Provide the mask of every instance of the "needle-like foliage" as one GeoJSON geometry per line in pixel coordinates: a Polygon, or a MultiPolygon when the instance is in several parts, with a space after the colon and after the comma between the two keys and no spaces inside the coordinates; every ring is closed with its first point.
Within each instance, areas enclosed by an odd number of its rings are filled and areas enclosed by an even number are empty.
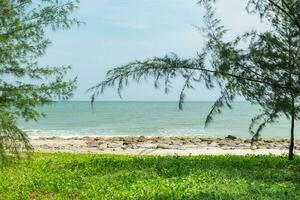
{"type": "Polygon", "coordinates": [[[0,154],[2,157],[12,153],[15,155],[20,148],[30,149],[28,137],[17,125],[17,119],[22,118],[26,120],[35,120],[44,115],[37,111],[36,107],[42,105],[50,103],[57,98],[62,99],[66,99],[71,96],[77,79],[65,80],[64,76],[70,68],[69,66],[55,67],[57,66],[43,66],[38,63],[38,58],[44,55],[46,50],[50,43],[45,34],[47,31],[61,29],[68,29],[74,24],[80,24],[77,20],[72,18],[71,15],[77,6],[78,2],[71,0],[42,0],[38,1],[28,0],[0,0],[0,104],[0,154]]]}
{"type": "Polygon", "coordinates": [[[89,90],[93,92],[92,101],[108,87],[117,86],[119,94],[128,81],[132,79],[138,82],[147,78],[153,78],[155,88],[162,82],[167,93],[170,89],[172,81],[177,77],[181,77],[184,81],[179,100],[179,106],[181,110],[185,95],[184,91],[188,88],[192,88],[201,81],[209,89],[217,86],[221,88],[221,96],[213,105],[206,119],[205,125],[212,121],[214,115],[222,112],[223,105],[231,108],[231,103],[236,96],[242,96],[251,103],[260,105],[262,114],[253,117],[248,130],[253,136],[253,141],[257,139],[265,126],[276,121],[282,114],[291,120],[291,141],[289,159],[293,159],[294,131],[294,123],[300,116],[300,47],[300,31],[299,27],[300,5],[299,0],[249,0],[246,10],[250,13],[258,13],[263,20],[267,20],[271,27],[269,31],[259,33],[254,30],[243,34],[230,41],[224,40],[227,30],[221,25],[221,21],[214,16],[214,0],[203,0],[198,3],[205,7],[206,11],[204,18],[205,27],[199,29],[206,34],[207,42],[203,50],[194,58],[182,59],[173,54],[163,57],[150,59],[143,61],[136,61],[109,71],[106,79],[89,90]]]}

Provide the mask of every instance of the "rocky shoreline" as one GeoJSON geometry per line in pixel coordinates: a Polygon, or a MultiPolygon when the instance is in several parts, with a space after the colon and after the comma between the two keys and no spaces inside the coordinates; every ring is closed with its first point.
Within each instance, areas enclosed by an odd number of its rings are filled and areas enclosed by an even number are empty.
{"type": "MultiPolygon", "coordinates": [[[[273,154],[278,155],[287,153],[289,145],[289,141],[285,139],[262,139],[253,143],[251,140],[245,140],[231,136],[223,138],[184,137],[149,137],[141,136],[137,137],[125,136],[123,137],[74,137],[70,138],[52,137],[44,137],[33,139],[31,141],[35,151],[44,152],[61,152],[84,153],[107,153],[120,154],[139,155],[143,154],[148,155],[193,155],[208,154],[212,155],[227,154],[235,154],[239,155],[252,154],[273,154]]],[[[295,140],[295,150],[298,155],[300,152],[300,140],[295,140]]]]}

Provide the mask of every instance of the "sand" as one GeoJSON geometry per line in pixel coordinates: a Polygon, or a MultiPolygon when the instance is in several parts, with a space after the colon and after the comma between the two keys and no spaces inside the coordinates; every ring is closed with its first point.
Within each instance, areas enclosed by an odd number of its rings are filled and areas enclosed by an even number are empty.
{"type": "MultiPolygon", "coordinates": [[[[190,137],[146,137],[142,136],[136,137],[128,137],[74,137],[70,138],[56,137],[45,137],[35,138],[30,140],[35,152],[59,152],[82,153],[109,154],[132,155],[177,155],[181,156],[188,155],[223,155],[227,154],[234,155],[246,155],[250,154],[257,155],[264,155],[268,154],[279,155],[287,154],[289,144],[288,140],[282,139],[275,139],[261,140],[251,144],[251,140],[245,140],[233,137],[225,138],[212,138],[190,137]]],[[[300,140],[296,140],[295,145],[295,153],[300,155],[300,140]]]]}

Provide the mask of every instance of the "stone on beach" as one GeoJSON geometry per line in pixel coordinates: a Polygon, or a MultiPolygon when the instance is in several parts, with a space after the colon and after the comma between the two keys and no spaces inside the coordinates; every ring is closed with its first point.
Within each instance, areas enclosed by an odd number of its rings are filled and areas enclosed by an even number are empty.
{"type": "Polygon", "coordinates": [[[210,147],[219,147],[219,144],[217,142],[213,142],[208,145],[210,147]]]}
{"type": "Polygon", "coordinates": [[[104,143],[100,141],[91,140],[93,141],[90,141],[86,142],[88,147],[97,147],[102,144],[104,143]]]}
{"type": "Polygon", "coordinates": [[[172,146],[170,145],[162,144],[158,144],[157,147],[159,149],[172,149],[172,146]]]}
{"type": "Polygon", "coordinates": [[[229,136],[225,137],[225,139],[234,140],[238,138],[232,135],[227,135],[229,136]]]}
{"type": "MultiPolygon", "coordinates": [[[[80,153],[108,153],[134,155],[168,155],[177,153],[181,155],[188,155],[188,152],[193,152],[193,155],[208,154],[228,154],[238,154],[244,152],[256,154],[266,153],[267,154],[274,152],[278,155],[279,153],[286,153],[289,146],[289,140],[277,139],[260,140],[252,143],[250,139],[246,140],[238,138],[234,139],[222,138],[200,138],[195,136],[191,137],[183,137],[175,136],[177,137],[147,136],[148,137],[143,136],[133,137],[134,136],[114,137],[104,136],[102,137],[83,137],[65,138],[53,137],[32,139],[31,142],[36,151],[56,152],[60,151],[80,153]]],[[[300,146],[300,140],[295,140],[295,149],[297,154],[299,154],[300,146]]]]}
{"type": "Polygon", "coordinates": [[[145,136],[141,136],[136,140],[139,142],[145,142],[146,139],[145,136]]]}
{"type": "Polygon", "coordinates": [[[103,143],[98,146],[99,150],[103,150],[102,151],[107,149],[108,148],[108,144],[104,143],[103,143]]]}

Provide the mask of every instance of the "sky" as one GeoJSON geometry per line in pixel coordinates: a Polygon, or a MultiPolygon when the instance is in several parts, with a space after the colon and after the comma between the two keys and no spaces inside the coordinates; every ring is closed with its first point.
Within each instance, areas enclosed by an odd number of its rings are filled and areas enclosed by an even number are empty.
{"type": "MultiPolygon", "coordinates": [[[[72,65],[72,70],[67,77],[78,77],[78,87],[74,94],[72,100],[89,100],[91,94],[85,92],[87,89],[93,86],[105,78],[106,71],[110,69],[135,60],[141,60],[157,56],[163,56],[172,52],[184,58],[189,58],[195,56],[197,52],[201,50],[205,42],[205,39],[194,26],[203,26],[202,20],[205,11],[198,5],[196,0],[81,0],[79,8],[74,15],[79,20],[86,23],[79,27],[74,27],[70,30],[58,31],[47,34],[53,44],[48,49],[46,55],[39,60],[41,64],[58,66],[65,65],[72,65]]],[[[216,11],[217,17],[221,18],[222,22],[229,31],[228,38],[233,37],[237,34],[253,29],[265,30],[267,25],[260,20],[257,16],[247,14],[245,10],[245,1],[241,0],[219,0],[216,11]]],[[[182,83],[178,80],[173,84],[173,88],[167,96],[162,89],[154,89],[153,82],[149,81],[138,85],[133,82],[123,91],[123,100],[130,101],[169,101],[178,100],[182,83]]],[[[187,91],[187,101],[212,101],[218,98],[219,94],[218,90],[209,91],[201,84],[193,90],[187,91]]],[[[115,89],[109,89],[101,96],[96,100],[120,100],[120,99],[115,89]]]]}

